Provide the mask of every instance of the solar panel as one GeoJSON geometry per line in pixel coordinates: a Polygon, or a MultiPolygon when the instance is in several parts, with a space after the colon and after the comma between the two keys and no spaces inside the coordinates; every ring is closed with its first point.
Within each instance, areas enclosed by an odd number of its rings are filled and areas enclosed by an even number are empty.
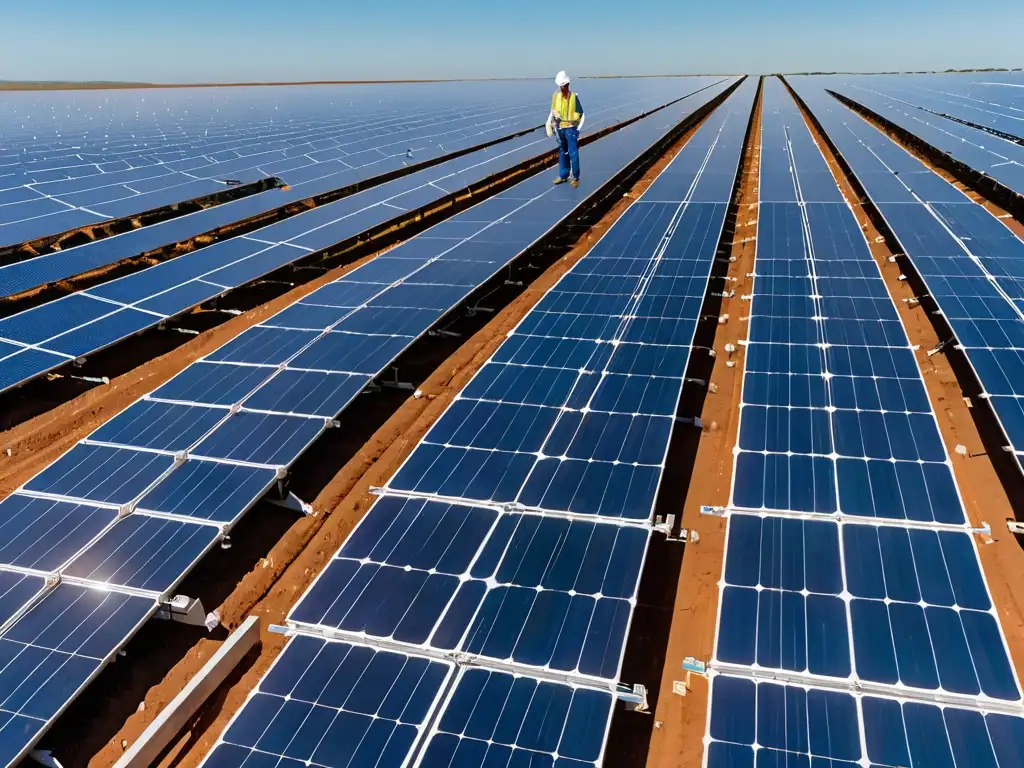
{"type": "MultiPolygon", "coordinates": [[[[964,520],[937,427],[910,344],[854,216],[845,204],[803,202],[762,202],[761,207],[732,502],[737,508],[788,510],[957,523],[964,520]]],[[[769,81],[780,109],[771,120],[781,123],[785,135],[809,134],[794,103],[778,81],[769,81]]],[[[761,178],[792,177],[795,190],[802,190],[802,163],[783,153],[762,159],[761,178]]],[[[818,148],[786,144],[789,153],[812,152],[824,163],[818,148]]]]}
{"type": "Polygon", "coordinates": [[[14,493],[0,502],[0,541],[0,564],[36,570],[46,573],[56,571],[116,520],[118,510],[87,504],[66,502],[14,493]]]}
{"type": "Polygon", "coordinates": [[[1007,72],[980,73],[944,73],[940,74],[858,77],[856,81],[859,86],[870,89],[919,110],[1011,137],[1024,138],[1024,119],[1020,114],[1022,103],[1018,90],[1021,84],[1019,73],[1007,72]]]}
{"type": "MultiPolygon", "coordinates": [[[[649,517],[664,462],[674,411],[724,218],[727,196],[717,202],[691,203],[704,177],[673,174],[674,161],[637,203],[624,213],[604,238],[545,295],[477,375],[487,384],[470,383],[386,487],[391,491],[643,522],[649,517]],[[560,383],[523,401],[494,383],[499,380],[514,385],[514,371],[523,369],[531,376],[560,379],[560,383]],[[647,202],[648,194],[656,201],[675,195],[677,202],[647,202]]],[[[748,106],[746,93],[715,114],[679,157],[695,152],[708,159],[707,166],[723,173],[737,166],[748,106]]]]}
{"type": "Polygon", "coordinates": [[[857,765],[922,767],[927,766],[979,765],[1003,768],[1019,764],[1019,745],[1024,737],[1024,720],[1018,716],[882,696],[857,694],[719,675],[713,678],[706,763],[708,768],[748,768],[765,765],[827,765],[833,768],[852,768],[857,765]]]}
{"type": "MultiPolygon", "coordinates": [[[[1004,139],[989,132],[937,115],[916,106],[919,101],[929,102],[927,95],[915,89],[904,99],[894,97],[878,88],[878,77],[829,76],[809,79],[813,87],[823,87],[837,92],[877,113],[939,151],[995,180],[1018,194],[1024,191],[1024,147],[1012,139],[1004,139]]],[[[936,178],[928,173],[923,179],[936,178]]],[[[954,202],[968,202],[961,197],[954,202]]],[[[922,199],[928,199],[927,195],[919,193],[922,199]]]]}
{"type": "Polygon", "coordinates": [[[610,722],[613,699],[610,693],[492,670],[464,668],[425,746],[423,754],[416,764],[420,768],[446,768],[450,766],[491,765],[527,766],[542,765],[583,767],[601,765],[610,722]]]}
{"type": "Polygon", "coordinates": [[[617,676],[649,534],[646,529],[534,515],[500,514],[488,509],[416,499],[385,497],[377,501],[330,564],[288,616],[295,625],[340,630],[355,637],[373,637],[434,650],[457,651],[537,669],[603,679],[617,676]]]}
{"type": "Polygon", "coordinates": [[[411,764],[414,748],[432,717],[455,668],[452,663],[353,644],[299,636],[292,638],[231,723],[203,765],[220,768],[270,760],[280,765],[358,766],[402,766],[411,764]]]}
{"type": "Polygon", "coordinates": [[[188,571],[221,537],[221,531],[215,526],[191,523],[138,514],[126,517],[75,558],[62,572],[67,577],[149,591],[163,594],[174,587],[188,571]]]}
{"type": "Polygon", "coordinates": [[[0,627],[5,628],[20,615],[22,611],[32,603],[46,587],[44,577],[0,568],[0,627]]]}
{"type": "Polygon", "coordinates": [[[1020,701],[1021,696],[970,534],[960,531],[738,515],[730,516],[715,664],[724,670],[730,665],[784,670],[851,683],[875,683],[973,697],[1020,701]]]}
{"type": "Polygon", "coordinates": [[[287,764],[394,766],[415,764],[424,768],[436,766],[508,764],[594,766],[601,764],[613,703],[612,693],[500,671],[475,668],[460,668],[452,685],[453,663],[359,644],[325,640],[300,635],[293,638],[233,720],[203,765],[210,766],[240,766],[252,759],[275,759],[287,764]]]}
{"type": "MultiPolygon", "coordinates": [[[[957,338],[982,387],[982,399],[988,399],[1013,451],[1020,457],[1024,448],[1024,425],[1019,417],[1017,377],[1022,365],[1017,350],[1024,335],[1024,291],[1016,265],[1024,255],[1024,243],[982,207],[962,197],[963,203],[951,204],[932,202],[908,190],[906,203],[878,202],[878,209],[901,246],[914,265],[957,338]]],[[[803,96],[849,162],[855,175],[864,182],[870,196],[876,198],[870,180],[879,177],[895,178],[891,169],[900,157],[913,158],[890,139],[851,114],[814,85],[797,81],[803,96]]],[[[947,183],[917,164],[939,184],[947,183]]]]}
{"type": "MultiPolygon", "coordinates": [[[[535,509],[474,504],[469,497],[455,500],[384,492],[288,617],[293,642],[324,643],[311,635],[323,635],[371,653],[362,643],[406,655],[473,660],[474,667],[463,666],[429,733],[415,748],[417,766],[500,764],[600,765],[624,646],[648,539],[650,508],[632,524],[535,509]]],[[[487,440],[521,449],[544,437],[559,417],[552,405],[561,405],[587,373],[553,365],[534,367],[492,359],[453,405],[474,415],[444,416],[436,426],[450,440],[468,428],[467,440],[487,440]]],[[[635,270],[648,283],[670,278],[650,297],[661,312],[698,311],[701,294],[686,302],[692,284],[706,286],[718,234],[708,252],[708,232],[721,229],[725,200],[690,226],[652,204],[638,202],[609,232],[606,240],[617,248],[637,234],[649,213],[663,224],[648,245],[647,265],[635,270]],[[684,238],[671,249],[674,257],[707,260],[703,268],[657,271],[656,245],[675,231],[684,238]]],[[[659,320],[679,321],[686,315],[606,314],[588,305],[590,275],[628,276],[630,258],[602,254],[602,239],[580,263],[581,285],[555,300],[574,304],[573,328],[640,326],[623,346],[649,344],[650,334],[661,334],[659,320]]],[[[735,173],[756,87],[749,82],[706,122],[690,144],[706,158],[717,148],[718,168],[735,173]]],[[[674,375],[646,385],[647,372],[633,380],[612,368],[606,389],[597,377],[585,398],[601,390],[598,402],[649,403],[661,412],[674,408],[681,382],[674,375]]],[[[211,765],[238,765],[250,752],[227,751],[240,720],[255,716],[252,698],[208,760],[211,765]]],[[[614,411],[579,420],[575,427],[600,433],[621,429],[614,411]]],[[[674,177],[657,194],[677,194],[677,210],[697,186],[693,178],[674,177]]],[[[686,357],[695,319],[688,320],[676,341],[674,355],[686,357]]],[[[539,306],[522,323],[542,314],[564,317],[564,309],[539,306]]],[[[622,413],[638,423],[667,418],[660,414],[622,413]]],[[[295,655],[310,670],[319,645],[295,655]]],[[[500,474],[478,471],[481,483],[501,484],[500,474]]],[[[577,451],[568,427],[561,438],[569,451],[577,451]]],[[[632,297],[613,298],[624,310],[632,297]]],[[[627,361],[645,357],[630,349],[627,361]]],[[[279,732],[259,726],[252,732],[279,732]]],[[[673,359],[673,371],[686,368],[673,359]]]]}
{"type": "MultiPolygon", "coordinates": [[[[163,115],[153,114],[156,131],[147,142],[130,130],[119,137],[132,143],[129,152],[117,147],[110,131],[125,131],[124,124],[107,128],[107,134],[97,138],[86,127],[78,141],[92,145],[84,153],[98,155],[94,159],[84,160],[82,147],[55,147],[47,152],[48,169],[32,157],[30,145],[41,126],[11,125],[4,132],[16,155],[1,166],[28,191],[43,196],[9,203],[0,222],[0,243],[12,244],[88,224],[137,213],[224,190],[227,176],[249,183],[278,172],[293,186],[334,176],[333,188],[396,168],[414,156],[417,162],[533,126],[536,119],[526,102],[522,85],[490,90],[485,101],[480,99],[468,109],[420,101],[406,105],[409,111],[385,130],[373,127],[373,104],[362,98],[355,115],[350,111],[342,117],[323,115],[316,123],[299,127],[299,132],[271,124],[249,131],[242,128],[252,118],[237,109],[278,110],[280,105],[267,105],[267,93],[242,94],[220,89],[227,99],[207,117],[215,121],[238,121],[231,128],[240,138],[219,157],[215,152],[217,129],[197,124],[197,111],[210,110],[209,94],[193,93],[186,115],[180,115],[184,130],[195,134],[191,142],[168,154],[160,123],[182,107],[179,94],[164,94],[164,101],[171,102],[163,115]],[[121,160],[125,167],[103,171],[104,155],[121,160]],[[312,141],[322,143],[314,152],[312,141]]],[[[302,122],[325,104],[322,93],[312,101],[298,89],[285,97],[296,110],[286,120],[302,122]]],[[[138,120],[146,106],[133,103],[140,97],[132,92],[104,97],[106,110],[136,109],[133,119],[138,120]]],[[[32,124],[39,118],[30,109],[17,118],[22,98],[14,98],[12,118],[32,124]]],[[[439,86],[441,101],[455,97],[455,92],[473,89],[439,86]]],[[[67,124],[82,118],[72,113],[57,128],[64,135],[76,131],[67,124]]],[[[83,112],[95,112],[97,104],[89,104],[83,112]]],[[[53,102],[60,97],[35,97],[53,102]]],[[[75,100],[88,100],[88,95],[79,95],[75,100]]]]}
{"type": "Polygon", "coordinates": [[[0,657],[2,664],[0,675],[0,759],[6,764],[15,763],[49,724],[102,668],[156,609],[156,600],[111,591],[60,583],[48,592],[0,636],[0,657]]]}

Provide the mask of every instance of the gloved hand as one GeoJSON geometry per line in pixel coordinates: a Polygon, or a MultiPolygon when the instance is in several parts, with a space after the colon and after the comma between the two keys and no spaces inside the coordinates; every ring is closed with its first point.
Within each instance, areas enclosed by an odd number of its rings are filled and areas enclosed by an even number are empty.
{"type": "Polygon", "coordinates": [[[553,128],[550,122],[549,122],[545,124],[546,134],[549,138],[553,136],[554,132],[553,128]]]}
{"type": "Polygon", "coordinates": [[[583,114],[578,122],[577,127],[577,131],[580,132],[582,131],[586,117],[586,116],[587,115],[583,114]]]}

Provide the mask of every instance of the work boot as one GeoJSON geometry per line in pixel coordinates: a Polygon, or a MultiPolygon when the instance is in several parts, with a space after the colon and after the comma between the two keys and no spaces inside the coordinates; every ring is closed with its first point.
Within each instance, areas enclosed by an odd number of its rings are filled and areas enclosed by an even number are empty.
{"type": "Polygon", "coordinates": [[[570,182],[572,187],[574,188],[578,188],[579,186],[579,180],[575,178],[572,178],[570,182]]]}
{"type": "Polygon", "coordinates": [[[570,180],[566,178],[559,178],[561,177],[554,179],[553,184],[557,185],[565,183],[570,180]]]}

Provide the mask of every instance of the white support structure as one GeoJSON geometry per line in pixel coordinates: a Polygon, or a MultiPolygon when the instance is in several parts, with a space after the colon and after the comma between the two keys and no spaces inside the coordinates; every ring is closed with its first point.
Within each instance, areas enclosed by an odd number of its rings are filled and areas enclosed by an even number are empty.
{"type": "Polygon", "coordinates": [[[217,689],[244,656],[260,641],[260,626],[259,617],[254,615],[249,617],[221,646],[200,671],[164,709],[115,764],[115,768],[145,768],[157,764],[157,758],[211,694],[217,689]]]}

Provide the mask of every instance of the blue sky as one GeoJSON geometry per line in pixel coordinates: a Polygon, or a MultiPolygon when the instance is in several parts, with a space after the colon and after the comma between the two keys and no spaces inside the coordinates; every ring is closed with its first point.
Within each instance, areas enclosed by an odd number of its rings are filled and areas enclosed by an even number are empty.
{"type": "Polygon", "coordinates": [[[168,82],[500,76],[548,76],[563,68],[575,74],[765,72],[816,69],[872,70],[1024,65],[1024,2],[1017,0],[719,0],[700,2],[685,0],[429,0],[333,0],[55,0],[0,0],[0,79],[96,79],[168,82]]]}

